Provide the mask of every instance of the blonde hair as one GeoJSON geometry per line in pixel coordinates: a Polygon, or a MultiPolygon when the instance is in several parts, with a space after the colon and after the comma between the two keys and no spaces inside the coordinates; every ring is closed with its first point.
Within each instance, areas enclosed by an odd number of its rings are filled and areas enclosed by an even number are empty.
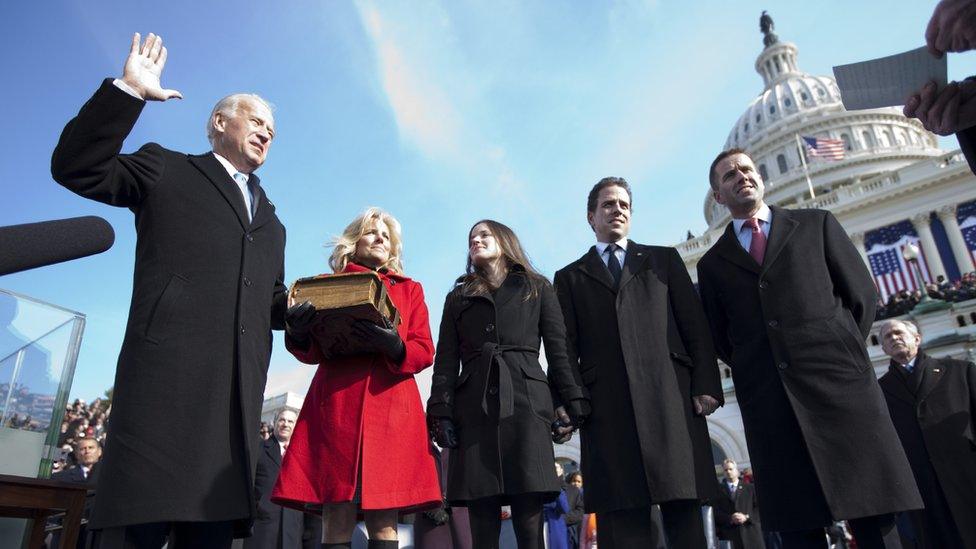
{"type": "Polygon", "coordinates": [[[342,272],[353,259],[356,251],[356,245],[374,222],[381,221],[386,224],[390,232],[390,252],[387,262],[380,267],[398,274],[403,274],[402,253],[401,224],[394,216],[377,207],[369,207],[346,227],[341,235],[335,238],[331,244],[334,248],[328,263],[336,274],[342,272]]]}

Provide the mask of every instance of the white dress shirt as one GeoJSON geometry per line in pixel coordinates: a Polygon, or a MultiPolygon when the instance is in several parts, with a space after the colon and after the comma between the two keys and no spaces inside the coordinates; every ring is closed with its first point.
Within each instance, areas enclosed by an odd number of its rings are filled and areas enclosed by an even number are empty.
{"type": "MultiPolygon", "coordinates": [[[[752,230],[749,228],[742,229],[746,219],[732,219],[733,227],[738,240],[741,246],[748,252],[750,248],[752,237],[752,230]]],[[[754,217],[758,218],[760,228],[768,239],[772,217],[772,213],[769,207],[764,202],[754,217]]]]}
{"type": "MultiPolygon", "coordinates": [[[[615,253],[621,267],[623,267],[626,255],[626,250],[628,241],[626,237],[614,243],[618,246],[615,253]]],[[[599,255],[605,265],[608,265],[609,255],[606,250],[611,243],[597,242],[596,247],[599,255]]]]}

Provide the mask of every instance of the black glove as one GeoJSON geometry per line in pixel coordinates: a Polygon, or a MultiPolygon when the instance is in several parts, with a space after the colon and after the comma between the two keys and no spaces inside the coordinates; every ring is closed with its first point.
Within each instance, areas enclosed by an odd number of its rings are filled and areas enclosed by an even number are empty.
{"type": "Polygon", "coordinates": [[[400,363],[404,359],[406,351],[405,345],[394,327],[388,324],[386,327],[379,326],[368,320],[362,319],[355,322],[353,326],[353,335],[377,351],[387,356],[396,363],[400,363]]]}
{"type": "Polygon", "coordinates": [[[565,410],[572,423],[575,428],[581,427],[591,412],[589,401],[584,398],[572,400],[564,404],[565,410]]]}
{"type": "Polygon", "coordinates": [[[444,417],[438,417],[428,416],[428,426],[429,434],[436,444],[442,448],[457,448],[459,443],[455,427],[451,419],[444,417]]]}
{"type": "Polygon", "coordinates": [[[434,510],[423,512],[424,516],[434,523],[435,526],[441,526],[448,523],[450,516],[448,512],[442,507],[434,510]]]}
{"type": "Polygon", "coordinates": [[[562,444],[570,440],[573,432],[578,426],[570,416],[564,406],[559,406],[554,410],[555,419],[551,425],[551,432],[553,443],[562,444]]]}
{"type": "Polygon", "coordinates": [[[288,308],[285,315],[286,333],[297,341],[302,342],[307,341],[315,320],[316,310],[309,300],[295,305],[288,308]]]}

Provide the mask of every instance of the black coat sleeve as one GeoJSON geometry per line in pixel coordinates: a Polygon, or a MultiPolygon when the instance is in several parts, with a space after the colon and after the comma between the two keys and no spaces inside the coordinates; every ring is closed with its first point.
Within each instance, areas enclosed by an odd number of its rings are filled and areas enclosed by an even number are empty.
{"type": "Polygon", "coordinates": [[[460,342],[452,306],[456,296],[455,292],[450,292],[445,300],[436,348],[430,396],[427,403],[427,414],[434,417],[453,417],[454,391],[460,370],[460,342]]]}
{"type": "Polygon", "coordinates": [[[824,225],[824,246],[827,265],[836,294],[851,313],[861,332],[862,339],[866,339],[874,322],[878,296],[873,280],[859,253],[840,224],[830,212],[825,212],[824,225]]]}
{"type": "Polygon", "coordinates": [[[129,95],[112,84],[107,78],[91,99],[82,107],[77,116],[66,125],[52,156],[51,169],[53,178],[61,185],[82,196],[110,205],[133,208],[140,204],[164,174],[164,149],[157,144],[147,144],[134,154],[128,155],[119,154],[125,138],[132,129],[145,103],[129,95]]]}
{"type": "Polygon", "coordinates": [[[542,280],[539,285],[540,308],[539,329],[542,336],[548,365],[547,375],[554,390],[558,395],[560,403],[585,398],[581,385],[574,377],[568,358],[566,338],[566,329],[560,306],[552,286],[546,280],[542,280]]]}
{"type": "Polygon", "coordinates": [[[703,262],[699,262],[697,267],[698,277],[698,286],[704,311],[710,330],[714,347],[718,357],[726,363],[731,365],[732,344],[729,334],[729,328],[728,319],[722,306],[719,296],[716,291],[716,285],[710,280],[707,267],[703,267],[703,262]]]}
{"type": "Polygon", "coordinates": [[[275,280],[273,292],[271,314],[271,330],[285,330],[285,314],[287,310],[287,299],[288,289],[284,283],[284,262],[282,261],[275,280]]]}
{"type": "Polygon", "coordinates": [[[691,395],[709,395],[724,403],[724,398],[721,383],[721,377],[706,318],[690,277],[677,251],[670,247],[669,252],[668,280],[670,307],[675,318],[676,326],[686,350],[691,357],[693,366],[691,373],[691,395]]]}
{"type": "Polygon", "coordinates": [[[972,172],[976,175],[976,127],[972,127],[961,131],[956,134],[961,149],[969,165],[972,172]]]}
{"type": "MultiPolygon", "coordinates": [[[[575,385],[583,387],[582,378],[579,371],[578,338],[578,326],[577,317],[567,274],[563,271],[558,271],[554,278],[554,290],[560,307],[565,328],[565,342],[567,361],[571,370],[575,385]]],[[[584,388],[583,395],[588,397],[584,388]]]]}

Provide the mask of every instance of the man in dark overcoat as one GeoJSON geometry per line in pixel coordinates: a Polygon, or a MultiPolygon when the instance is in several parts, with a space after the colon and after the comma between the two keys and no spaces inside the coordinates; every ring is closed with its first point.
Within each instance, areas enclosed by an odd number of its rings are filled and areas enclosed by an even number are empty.
{"type": "Polygon", "coordinates": [[[863,342],[874,319],[876,296],[874,283],[855,247],[831,213],[820,210],[787,210],[765,205],[763,181],[748,154],[735,148],[719,155],[709,170],[714,199],[729,208],[733,219],[721,237],[697,264],[699,288],[718,356],[731,367],[766,529],[782,532],[785,547],[824,547],[824,528],[835,519],[848,519],[861,548],[898,544],[892,513],[921,507],[920,497],[888,413],[863,342]]]}
{"type": "Polygon", "coordinates": [[[255,477],[254,496],[257,503],[253,535],[245,539],[243,545],[243,549],[317,549],[321,547],[322,531],[322,520],[316,515],[307,514],[297,510],[283,507],[272,502],[270,498],[272,490],[280,472],[281,462],[291,437],[298,415],[292,410],[285,408],[278,412],[274,422],[273,434],[262,443],[263,448],[258,460],[255,477]]]}
{"type": "Polygon", "coordinates": [[[976,522],[973,510],[976,505],[976,434],[973,419],[976,414],[976,365],[970,362],[948,358],[933,358],[918,349],[923,339],[917,327],[909,321],[889,320],[881,325],[880,334],[883,349],[891,358],[889,369],[879,380],[892,420],[904,447],[926,509],[911,512],[910,520],[925,547],[934,548],[949,547],[976,548],[976,522]]]}
{"type": "Polygon", "coordinates": [[[725,459],[722,464],[725,477],[718,490],[719,494],[713,503],[715,521],[719,539],[730,541],[734,549],[765,549],[758,503],[754,486],[742,481],[736,462],[730,459],[725,459]]]}
{"type": "Polygon", "coordinates": [[[187,156],[151,142],[132,154],[119,154],[146,101],[181,97],[177,91],[161,89],[159,77],[167,56],[160,38],[150,34],[143,44],[136,34],[120,80],[107,79],[64,130],[52,158],[53,179],[81,196],[134,211],[137,236],[132,301],[115,379],[112,415],[90,528],[101,530],[100,547],[125,546],[160,547],[171,532],[170,547],[227,547],[234,533],[246,532],[254,507],[252,485],[260,444],[257,430],[271,349],[271,329],[283,328],[286,290],[282,280],[285,231],[253,171],[263,164],[274,134],[273,118],[267,103],[256,95],[230,95],[215,106],[207,130],[214,152],[187,156]],[[192,426],[192,438],[179,426],[192,426]]]}
{"type": "Polygon", "coordinates": [[[683,262],[673,248],[646,246],[629,240],[631,189],[623,178],[604,178],[593,187],[587,200],[587,218],[598,241],[583,257],[555,273],[555,285],[566,323],[568,360],[590,394],[591,414],[582,427],[581,466],[585,478],[594,479],[583,493],[586,511],[597,514],[598,537],[602,547],[655,546],[663,535],[651,524],[651,505],[662,504],[664,528],[670,547],[704,548],[705,542],[699,502],[714,495],[715,482],[705,415],[711,413],[723,400],[720,377],[703,312],[683,262]]]}

